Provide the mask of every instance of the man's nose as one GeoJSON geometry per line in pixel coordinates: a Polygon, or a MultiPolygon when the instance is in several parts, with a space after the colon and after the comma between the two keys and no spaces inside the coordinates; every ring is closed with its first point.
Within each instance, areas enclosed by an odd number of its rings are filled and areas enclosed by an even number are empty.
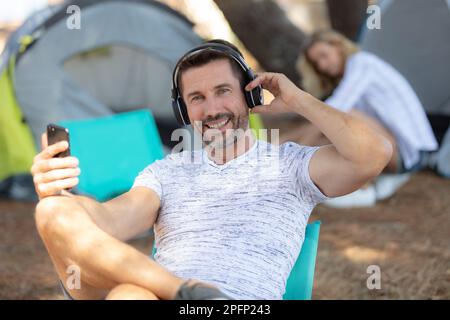
{"type": "Polygon", "coordinates": [[[223,108],[222,107],[222,102],[216,97],[212,97],[208,99],[206,107],[206,113],[207,117],[213,117],[218,114],[222,112],[223,108]]]}

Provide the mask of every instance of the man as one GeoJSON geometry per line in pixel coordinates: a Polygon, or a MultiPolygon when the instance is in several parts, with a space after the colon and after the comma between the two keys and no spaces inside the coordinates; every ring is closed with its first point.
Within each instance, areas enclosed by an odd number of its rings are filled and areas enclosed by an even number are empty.
{"type": "Polygon", "coordinates": [[[155,299],[196,298],[281,299],[287,278],[300,250],[308,217],[316,204],[328,198],[343,195],[353,191],[381,172],[390,160],[392,148],[389,142],[358,119],[328,106],[299,89],[282,74],[262,73],[252,80],[251,72],[234,46],[222,41],[213,41],[191,51],[181,59],[174,72],[174,109],[183,122],[190,122],[203,139],[203,150],[173,154],[152,164],[140,173],[130,191],[105,203],[99,203],[89,198],[73,195],[63,190],[77,185],[80,172],[76,158],[51,158],[68,147],[64,142],[47,147],[43,136],[43,151],[35,157],[32,171],[39,200],[36,210],[37,227],[63,284],[74,299],[155,299]],[[321,147],[304,147],[291,142],[276,147],[244,133],[248,127],[249,106],[255,112],[297,112],[317,126],[333,144],[321,147]],[[155,225],[157,253],[154,261],[123,242],[148,229],[155,225]],[[66,268],[76,264],[81,270],[81,289],[68,289],[66,268]],[[259,85],[270,91],[275,97],[271,104],[256,106],[259,85]],[[202,281],[185,283],[187,278],[202,281]]]}

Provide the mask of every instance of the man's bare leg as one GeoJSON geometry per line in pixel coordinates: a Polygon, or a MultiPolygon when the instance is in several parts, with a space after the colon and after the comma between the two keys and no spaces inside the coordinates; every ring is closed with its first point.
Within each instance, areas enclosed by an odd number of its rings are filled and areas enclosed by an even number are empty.
{"type": "Polygon", "coordinates": [[[36,209],[36,220],[37,228],[42,239],[56,268],[58,274],[69,293],[76,299],[100,299],[105,298],[108,292],[120,285],[126,284],[140,288],[161,299],[171,299],[175,296],[178,289],[185,280],[175,276],[145,255],[128,245],[114,238],[99,228],[91,219],[85,208],[74,198],[56,196],[42,199],[36,209]],[[70,275],[66,273],[67,267],[74,264],[81,269],[81,289],[67,289],[66,280],[70,275]]]}

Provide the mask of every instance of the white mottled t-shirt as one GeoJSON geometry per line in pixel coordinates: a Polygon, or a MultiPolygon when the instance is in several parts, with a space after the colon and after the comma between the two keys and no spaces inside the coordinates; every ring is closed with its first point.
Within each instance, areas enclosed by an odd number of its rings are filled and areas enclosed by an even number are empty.
{"type": "Polygon", "coordinates": [[[162,160],[156,161],[143,170],[135,180],[133,187],[142,186],[155,190],[161,200],[161,207],[154,227],[157,252],[155,256],[156,261],[179,277],[204,281],[215,285],[226,294],[236,299],[281,299],[284,293],[287,279],[303,244],[305,230],[309,216],[315,205],[328,199],[311,180],[308,169],[310,158],[319,147],[303,146],[290,142],[277,146],[258,140],[247,152],[223,165],[218,165],[211,161],[204,150],[171,154],[162,160]]]}

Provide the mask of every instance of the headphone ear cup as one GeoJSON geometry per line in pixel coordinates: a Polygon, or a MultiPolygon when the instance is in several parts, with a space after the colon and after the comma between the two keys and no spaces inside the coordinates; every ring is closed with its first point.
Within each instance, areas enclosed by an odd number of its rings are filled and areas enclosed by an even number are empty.
{"type": "Polygon", "coordinates": [[[244,95],[248,108],[252,108],[256,105],[253,104],[252,97],[252,93],[248,91],[247,92],[244,88],[244,95]]]}
{"type": "MultiPolygon", "coordinates": [[[[245,97],[248,107],[251,108],[261,105],[264,103],[262,87],[261,85],[260,85],[250,91],[246,91],[244,88],[245,97]]],[[[248,83],[247,84],[249,83],[256,78],[256,77],[251,68],[249,68],[246,73],[248,79],[248,83]]]]}
{"type": "Polygon", "coordinates": [[[256,106],[261,105],[265,102],[264,101],[262,93],[262,88],[263,87],[259,86],[249,91],[245,91],[245,97],[247,104],[249,108],[252,108],[256,106]]]}
{"type": "Polygon", "coordinates": [[[258,86],[252,90],[251,93],[256,104],[255,106],[262,105],[264,104],[264,100],[262,87],[260,86],[258,86]]]}
{"type": "Polygon", "coordinates": [[[182,99],[178,97],[172,100],[172,107],[176,118],[180,125],[186,125],[190,124],[190,121],[187,113],[187,109],[182,99]]]}

